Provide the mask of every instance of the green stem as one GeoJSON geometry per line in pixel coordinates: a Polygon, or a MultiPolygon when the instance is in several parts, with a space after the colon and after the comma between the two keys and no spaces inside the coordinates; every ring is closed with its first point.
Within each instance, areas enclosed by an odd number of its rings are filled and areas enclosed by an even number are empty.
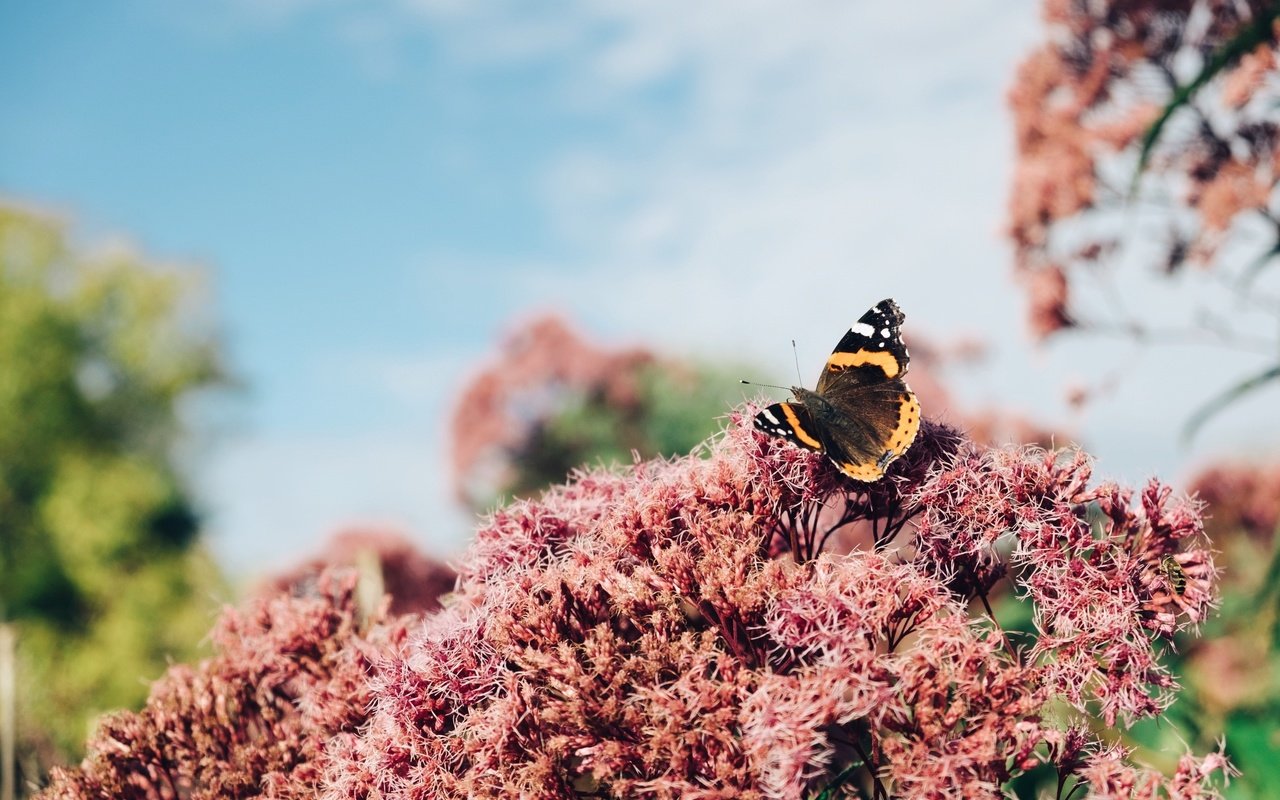
{"type": "Polygon", "coordinates": [[[1148,163],[1155,145],[1169,120],[1176,111],[1190,103],[1196,93],[1219,73],[1259,45],[1274,38],[1273,24],[1280,15],[1280,6],[1273,5],[1247,25],[1233,38],[1216,51],[1205,66],[1190,83],[1177,87],[1172,98],[1146,132],[1143,137],[1138,163],[1133,180],[1130,195],[1136,194],[1137,185],[1148,163]]]}

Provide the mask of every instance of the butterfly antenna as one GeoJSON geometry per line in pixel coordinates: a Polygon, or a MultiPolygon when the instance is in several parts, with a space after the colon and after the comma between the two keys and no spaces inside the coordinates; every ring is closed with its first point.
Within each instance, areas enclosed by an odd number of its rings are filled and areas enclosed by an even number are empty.
{"type": "Polygon", "coordinates": [[[798,359],[798,353],[796,345],[796,341],[793,339],[791,340],[793,347],[793,357],[795,361],[795,365],[797,374],[797,385],[803,385],[804,382],[800,371],[798,359]]]}
{"type": "Polygon", "coordinates": [[[792,391],[789,387],[780,386],[772,384],[757,383],[743,379],[741,379],[739,383],[746,385],[759,386],[764,387],[781,389],[785,391],[792,391]]]}

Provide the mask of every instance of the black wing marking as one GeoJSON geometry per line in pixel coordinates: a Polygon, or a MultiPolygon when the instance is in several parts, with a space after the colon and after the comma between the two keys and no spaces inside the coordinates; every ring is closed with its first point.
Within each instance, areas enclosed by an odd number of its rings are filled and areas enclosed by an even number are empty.
{"type": "Polygon", "coordinates": [[[822,451],[824,447],[810,414],[803,406],[796,403],[782,402],[768,406],[757,414],[754,419],[754,426],[762,432],[785,439],[805,449],[813,451],[822,451]]]}

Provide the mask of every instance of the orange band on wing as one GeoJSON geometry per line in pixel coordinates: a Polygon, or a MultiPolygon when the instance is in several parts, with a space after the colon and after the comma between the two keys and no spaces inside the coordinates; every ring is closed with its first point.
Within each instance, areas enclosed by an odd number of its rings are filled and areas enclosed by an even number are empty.
{"type": "Polygon", "coordinates": [[[875,463],[861,465],[853,463],[847,463],[837,462],[837,465],[844,474],[853,479],[865,482],[872,482],[881,478],[884,474],[883,470],[875,463]]]}
{"type": "Polygon", "coordinates": [[[856,352],[838,352],[831,355],[827,362],[828,369],[832,371],[845,368],[872,365],[880,367],[888,378],[892,379],[899,374],[899,365],[897,360],[891,353],[883,351],[860,350],[856,352]]]}
{"type": "Polygon", "coordinates": [[[905,397],[899,413],[899,423],[889,443],[888,449],[900,456],[911,446],[918,432],[920,425],[920,406],[914,395],[909,393],[905,397]]]}
{"type": "Polygon", "coordinates": [[[809,446],[819,450],[823,449],[821,442],[815,439],[806,431],[802,427],[797,416],[788,403],[781,403],[781,408],[786,418],[789,425],[796,437],[809,446]]]}

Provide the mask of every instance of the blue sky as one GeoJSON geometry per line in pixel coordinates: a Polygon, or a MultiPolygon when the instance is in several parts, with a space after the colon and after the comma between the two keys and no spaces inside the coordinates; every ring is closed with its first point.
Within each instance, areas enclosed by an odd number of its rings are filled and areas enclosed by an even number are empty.
{"type": "MultiPolygon", "coordinates": [[[[207,269],[232,366],[245,383],[232,430],[191,461],[216,550],[238,572],[288,563],[347,521],[376,521],[405,527],[438,554],[457,551],[468,524],[447,502],[443,425],[453,391],[513,316],[558,307],[606,340],[651,342],[670,351],[757,362],[774,376],[790,374],[790,338],[798,339],[801,362],[817,364],[852,318],[883,296],[895,296],[918,331],[942,339],[960,333],[981,335],[997,349],[989,369],[959,386],[965,402],[1021,406],[1043,419],[1079,428],[1111,473],[1175,472],[1198,453],[1178,450],[1169,431],[1200,398],[1193,375],[1153,399],[1150,388],[1179,370],[1177,358],[1097,343],[1033,351],[1023,337],[1021,296],[1009,280],[1009,253],[999,234],[1013,152],[1003,97],[1014,66],[1038,36],[1035,4],[1014,0],[941,0],[905,16],[887,3],[566,2],[545,18],[512,3],[472,4],[451,0],[213,0],[202,5],[141,0],[104,3],[0,0],[0,187],[4,195],[67,214],[87,242],[123,234],[154,258],[195,263],[207,269]],[[1084,419],[1068,417],[1061,398],[1066,384],[1117,370],[1134,376],[1084,419]]],[[[1235,447],[1248,430],[1227,425],[1202,448],[1235,447]]]]}
{"type": "Polygon", "coordinates": [[[290,430],[339,430],[362,425],[368,411],[349,394],[315,392],[306,404],[274,403],[276,384],[314,381],[315,354],[397,347],[410,354],[452,337],[479,340],[496,321],[482,306],[462,307],[424,278],[432,263],[458,253],[479,261],[554,253],[536,191],[536,166],[566,142],[599,135],[611,120],[595,121],[556,102],[550,69],[468,70],[450,62],[425,26],[399,53],[395,70],[371,68],[323,8],[284,19],[234,18],[236,8],[225,8],[225,21],[188,18],[160,3],[89,4],[10,4],[0,31],[5,120],[0,137],[5,188],[70,211],[93,229],[128,232],[152,253],[199,261],[212,268],[235,360],[265,401],[254,406],[254,419],[290,430]]]}

